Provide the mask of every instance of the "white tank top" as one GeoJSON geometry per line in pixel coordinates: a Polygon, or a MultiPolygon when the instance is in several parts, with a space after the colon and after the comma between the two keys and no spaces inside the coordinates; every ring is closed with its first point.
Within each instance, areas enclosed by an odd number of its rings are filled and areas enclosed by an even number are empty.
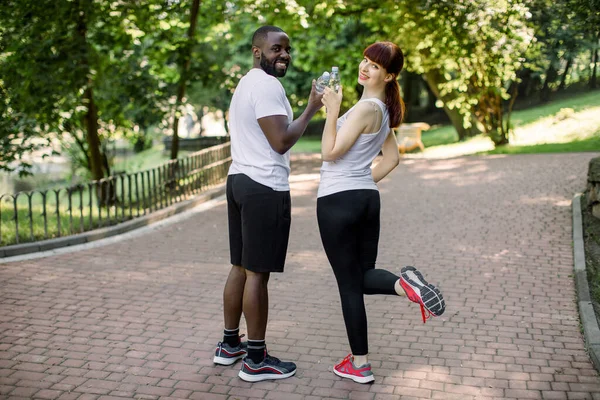
{"type": "MultiPolygon", "coordinates": [[[[378,190],[377,186],[373,180],[371,172],[371,166],[372,162],[379,153],[386,138],[390,131],[389,124],[389,116],[386,105],[378,99],[374,98],[360,100],[358,103],[368,101],[375,103],[381,108],[383,117],[379,131],[360,135],[349,151],[340,158],[335,161],[331,162],[324,161],[321,168],[321,177],[317,197],[322,197],[343,191],[361,189],[365,189],[378,190]]],[[[337,120],[336,129],[338,131],[346,120],[348,115],[357,106],[355,105],[337,120]]]]}

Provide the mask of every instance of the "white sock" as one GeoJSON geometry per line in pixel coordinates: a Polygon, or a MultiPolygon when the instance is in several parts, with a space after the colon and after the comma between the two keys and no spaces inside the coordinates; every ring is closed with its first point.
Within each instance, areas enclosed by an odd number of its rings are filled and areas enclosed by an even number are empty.
{"type": "Polygon", "coordinates": [[[361,356],[353,356],[353,364],[357,367],[363,366],[364,365],[368,363],[368,359],[367,355],[363,355],[361,356]]]}
{"type": "Polygon", "coordinates": [[[399,296],[406,296],[406,293],[402,287],[400,283],[400,279],[398,279],[395,284],[394,287],[394,288],[396,292],[399,296]]]}

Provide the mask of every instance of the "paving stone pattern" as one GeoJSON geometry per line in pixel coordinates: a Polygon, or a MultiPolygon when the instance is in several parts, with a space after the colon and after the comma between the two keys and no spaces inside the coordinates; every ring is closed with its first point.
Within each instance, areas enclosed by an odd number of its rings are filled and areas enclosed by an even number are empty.
{"type": "Polygon", "coordinates": [[[270,354],[298,363],[298,374],[290,379],[249,384],[238,379],[239,364],[227,368],[211,364],[214,348],[222,333],[222,290],[229,268],[225,202],[179,222],[118,243],[72,253],[0,265],[0,399],[103,399],[309,400],[326,399],[379,400],[423,398],[450,399],[600,399],[600,380],[586,353],[575,302],[570,205],[573,194],[584,189],[588,160],[599,154],[579,154],[467,157],[442,160],[403,159],[399,167],[381,184],[382,226],[378,267],[398,271],[403,265],[416,265],[446,296],[447,312],[423,325],[417,305],[397,296],[367,296],[370,356],[376,380],[373,385],[361,385],[334,376],[331,367],[349,352],[335,281],[321,246],[315,215],[315,200],[318,177],[318,157],[295,156],[292,180],[293,220],[286,273],[271,276],[269,326],[266,340],[270,354]]]}

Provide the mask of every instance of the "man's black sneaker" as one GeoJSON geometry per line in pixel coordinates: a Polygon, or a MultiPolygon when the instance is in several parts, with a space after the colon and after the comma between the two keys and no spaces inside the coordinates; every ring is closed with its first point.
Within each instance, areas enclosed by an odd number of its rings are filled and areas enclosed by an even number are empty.
{"type": "Polygon", "coordinates": [[[226,343],[220,342],[218,343],[213,360],[214,364],[225,365],[230,365],[234,364],[238,360],[244,358],[247,354],[247,342],[240,342],[238,346],[233,347],[226,343]]]}
{"type": "Polygon", "coordinates": [[[257,382],[272,379],[282,379],[290,377],[296,373],[296,365],[292,362],[284,362],[267,354],[264,360],[260,363],[256,364],[248,357],[244,358],[239,376],[242,380],[250,382],[257,382]]]}

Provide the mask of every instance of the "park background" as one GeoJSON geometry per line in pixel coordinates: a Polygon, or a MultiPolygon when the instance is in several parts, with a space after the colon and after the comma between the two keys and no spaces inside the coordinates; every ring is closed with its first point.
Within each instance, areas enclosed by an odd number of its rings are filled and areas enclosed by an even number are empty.
{"type": "MultiPolygon", "coordinates": [[[[407,108],[405,123],[425,123],[431,128],[421,134],[425,147],[404,157],[444,158],[469,154],[593,151],[600,149],[600,94],[597,76],[600,33],[600,4],[599,0],[470,1],[263,1],[161,0],[139,1],[44,1],[7,0],[0,7],[0,247],[28,241],[49,239],[119,223],[189,197],[223,180],[227,165],[228,147],[201,155],[193,152],[203,147],[227,142],[227,109],[237,82],[251,67],[251,37],[258,25],[277,24],[291,36],[292,66],[282,81],[296,116],[304,109],[313,79],[333,66],[339,66],[344,90],[343,112],[360,97],[362,88],[355,79],[363,48],[375,41],[388,40],[397,43],[405,53],[405,67],[399,78],[407,108]]],[[[292,151],[319,153],[324,113],[320,111],[292,151]]]]}
{"type": "MultiPolygon", "coordinates": [[[[598,0],[576,1],[207,1],[6,0],[0,3],[0,170],[0,310],[0,394],[18,398],[175,398],[396,399],[402,396],[449,399],[514,398],[597,398],[600,391],[594,347],[576,303],[586,288],[576,285],[573,251],[582,245],[576,238],[574,193],[585,189],[585,171],[600,149],[600,93],[597,89],[600,6],[598,0]],[[381,184],[383,235],[379,265],[419,265],[441,284],[451,311],[423,326],[414,307],[391,307],[387,299],[368,299],[377,383],[367,388],[337,380],[328,369],[346,350],[337,294],[319,239],[314,214],[323,113],[316,117],[293,150],[291,179],[294,219],[287,274],[273,279],[274,293],[304,293],[278,299],[269,349],[298,361],[300,375],[286,382],[246,385],[237,378],[237,369],[212,367],[212,352],[220,334],[220,299],[224,268],[228,266],[223,181],[230,159],[226,115],[233,88],[251,66],[250,36],[262,24],[280,25],[292,37],[293,65],[283,82],[296,115],[304,108],[312,80],[335,64],[341,68],[346,110],[361,94],[355,75],[363,47],[376,40],[392,40],[403,48],[407,60],[400,81],[408,110],[406,123],[428,123],[432,128],[422,133],[425,148],[404,155],[401,166],[381,184]],[[161,219],[166,221],[122,235],[79,246],[136,221],[161,219]],[[211,194],[217,198],[199,210],[168,218],[172,210],[211,194]],[[195,140],[220,144],[201,151],[186,146],[195,140]],[[34,252],[69,245],[51,254],[34,252]],[[560,153],[572,154],[515,155],[511,153],[560,153]]],[[[581,202],[590,294],[597,314],[600,308],[600,238],[600,220],[593,218],[585,200],[581,202]]]]}
{"type": "MultiPolygon", "coordinates": [[[[0,169],[20,173],[35,172],[34,180],[15,179],[16,191],[65,182],[104,178],[116,172],[150,167],[167,159],[182,156],[177,138],[226,134],[226,116],[231,95],[241,76],[251,67],[250,37],[260,24],[278,25],[291,36],[293,64],[283,82],[296,115],[304,108],[312,80],[334,65],[339,66],[345,90],[344,108],[356,101],[362,89],[356,82],[357,66],[365,46],[377,40],[392,40],[402,48],[407,59],[400,81],[407,106],[406,122],[426,122],[434,127],[423,135],[425,147],[483,141],[485,151],[516,152],[515,147],[545,144],[539,150],[591,150],[599,148],[597,75],[600,26],[600,3],[594,0],[472,1],[260,1],[162,0],[136,1],[43,1],[5,0],[0,8],[0,169]],[[53,156],[60,156],[68,169],[60,176],[43,174],[53,156]],[[170,152],[164,152],[164,136],[173,140],[170,152]]],[[[322,113],[312,123],[296,151],[318,151],[322,113]]],[[[14,184],[4,191],[15,190],[14,184]]]]}

